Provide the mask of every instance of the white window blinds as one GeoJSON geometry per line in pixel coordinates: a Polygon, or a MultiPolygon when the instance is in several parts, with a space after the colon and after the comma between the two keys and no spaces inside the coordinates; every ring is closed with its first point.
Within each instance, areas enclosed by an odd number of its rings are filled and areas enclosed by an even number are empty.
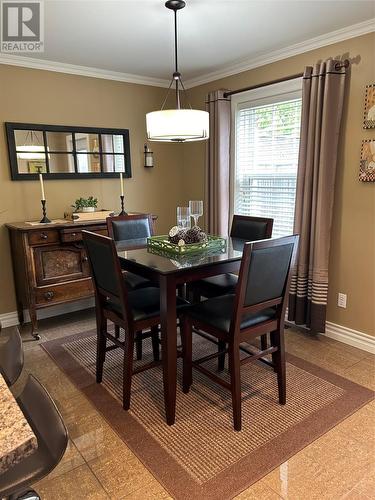
{"type": "Polygon", "coordinates": [[[274,237],[292,234],[293,230],[295,197],[300,133],[301,107],[301,98],[277,100],[273,97],[268,104],[263,100],[261,105],[249,102],[243,103],[236,108],[235,125],[235,139],[234,210],[235,214],[269,217],[274,219],[273,233],[274,237]]]}

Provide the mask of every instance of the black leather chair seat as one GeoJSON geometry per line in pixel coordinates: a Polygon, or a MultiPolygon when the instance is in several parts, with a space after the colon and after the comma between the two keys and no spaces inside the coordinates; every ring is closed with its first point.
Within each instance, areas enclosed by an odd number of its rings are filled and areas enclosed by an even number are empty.
{"type": "MultiPolygon", "coordinates": [[[[155,287],[148,287],[142,289],[131,291],[128,294],[129,305],[132,309],[134,321],[139,321],[151,318],[160,314],[160,289],[155,287]]],[[[121,316],[121,307],[117,304],[109,301],[106,307],[114,311],[121,316]]],[[[182,308],[190,305],[187,301],[179,297],[176,297],[178,311],[182,308]]]]}
{"type": "Polygon", "coordinates": [[[218,296],[222,295],[235,293],[235,289],[238,281],[238,277],[233,274],[228,273],[223,275],[214,276],[200,280],[197,284],[198,289],[201,296],[209,298],[218,296]]]}
{"type": "Polygon", "coordinates": [[[37,438],[38,446],[33,453],[0,475],[0,497],[18,498],[31,488],[32,484],[43,478],[53,470],[63,457],[68,443],[68,434],[61,416],[45,388],[30,374],[25,386],[17,401],[37,438]]]}
{"type": "Polygon", "coordinates": [[[125,278],[125,282],[129,290],[135,290],[147,287],[153,286],[150,280],[139,275],[130,272],[126,272],[124,276],[125,278]]]}
{"type": "MultiPolygon", "coordinates": [[[[229,333],[230,325],[233,312],[235,295],[233,294],[213,298],[192,306],[188,310],[188,316],[218,329],[227,333],[229,333]]],[[[241,329],[243,329],[271,319],[275,317],[275,310],[272,308],[268,308],[258,312],[245,315],[241,323],[241,329]]]]}

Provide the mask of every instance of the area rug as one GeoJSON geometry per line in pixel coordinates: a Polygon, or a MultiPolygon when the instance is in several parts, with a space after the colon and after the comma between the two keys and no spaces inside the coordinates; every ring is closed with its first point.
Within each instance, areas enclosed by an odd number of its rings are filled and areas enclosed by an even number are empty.
{"type": "MultiPolygon", "coordinates": [[[[120,348],[107,353],[102,384],[95,384],[96,333],[92,331],[46,342],[42,346],[55,362],[91,402],[161,484],[175,499],[230,499],[248,487],[372,399],[373,392],[350,381],[293,356],[288,355],[287,372],[287,405],[278,405],[276,374],[264,364],[246,364],[241,367],[243,430],[239,433],[232,429],[231,394],[194,370],[194,384],[189,394],[183,394],[180,385],[177,390],[176,424],[172,426],[165,424],[161,366],[133,376],[131,410],[127,413],[121,408],[123,354],[120,348]]],[[[208,355],[216,347],[197,336],[193,351],[196,356],[208,355]]],[[[151,345],[145,340],[143,361],[137,363],[147,363],[151,358],[151,345]]],[[[181,383],[181,360],[179,360],[178,376],[181,383]]],[[[215,368],[215,360],[207,362],[208,367],[215,368]]],[[[223,377],[229,377],[226,369],[223,377]]]]}

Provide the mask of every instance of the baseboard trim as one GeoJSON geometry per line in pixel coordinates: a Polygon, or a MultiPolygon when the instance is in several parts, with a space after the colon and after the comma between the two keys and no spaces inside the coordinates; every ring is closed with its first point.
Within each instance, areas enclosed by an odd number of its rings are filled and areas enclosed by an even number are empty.
{"type": "MultiPolygon", "coordinates": [[[[52,306],[38,311],[38,319],[44,319],[65,314],[82,310],[94,307],[94,298],[86,298],[71,303],[60,305],[52,306]]],[[[9,313],[0,314],[0,321],[3,328],[19,325],[18,315],[17,310],[9,313]]],[[[24,311],[24,318],[26,323],[30,322],[30,317],[29,312],[26,308],[24,311]]]]}
{"type": "Polygon", "coordinates": [[[5,328],[15,326],[19,324],[18,317],[18,315],[16,311],[12,311],[14,312],[4,313],[0,315],[0,322],[2,326],[2,328],[5,328]]]}
{"type": "MultiPolygon", "coordinates": [[[[326,322],[326,331],[323,335],[327,337],[351,346],[358,348],[367,352],[375,354],[375,337],[369,335],[331,322],[326,322]]],[[[94,305],[94,299],[90,298],[87,298],[73,303],[55,306],[40,310],[38,313],[38,319],[45,319],[51,317],[78,311],[93,307],[94,305]]],[[[14,326],[19,324],[17,311],[0,314],[0,321],[3,328],[14,326]]],[[[25,321],[29,323],[30,319],[28,310],[24,310],[25,321]]]]}
{"type": "Polygon", "coordinates": [[[327,337],[352,346],[368,352],[375,354],[375,337],[369,335],[362,332],[351,329],[341,325],[336,324],[331,322],[326,322],[326,331],[323,335],[327,337]]]}

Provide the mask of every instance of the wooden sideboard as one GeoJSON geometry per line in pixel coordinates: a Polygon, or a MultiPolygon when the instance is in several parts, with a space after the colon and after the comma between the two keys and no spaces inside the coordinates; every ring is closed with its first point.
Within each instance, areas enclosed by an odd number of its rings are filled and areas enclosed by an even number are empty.
{"type": "MultiPolygon", "coordinates": [[[[20,324],[24,323],[24,309],[29,309],[33,336],[38,340],[38,321],[37,314],[38,310],[57,305],[68,303],[93,296],[93,289],[91,281],[88,259],[83,246],[82,235],[82,230],[88,230],[103,235],[107,235],[106,221],[73,222],[44,224],[10,223],[5,225],[9,229],[17,303],[17,308],[20,324]]],[[[157,217],[153,216],[154,224],[157,217]]]]}

